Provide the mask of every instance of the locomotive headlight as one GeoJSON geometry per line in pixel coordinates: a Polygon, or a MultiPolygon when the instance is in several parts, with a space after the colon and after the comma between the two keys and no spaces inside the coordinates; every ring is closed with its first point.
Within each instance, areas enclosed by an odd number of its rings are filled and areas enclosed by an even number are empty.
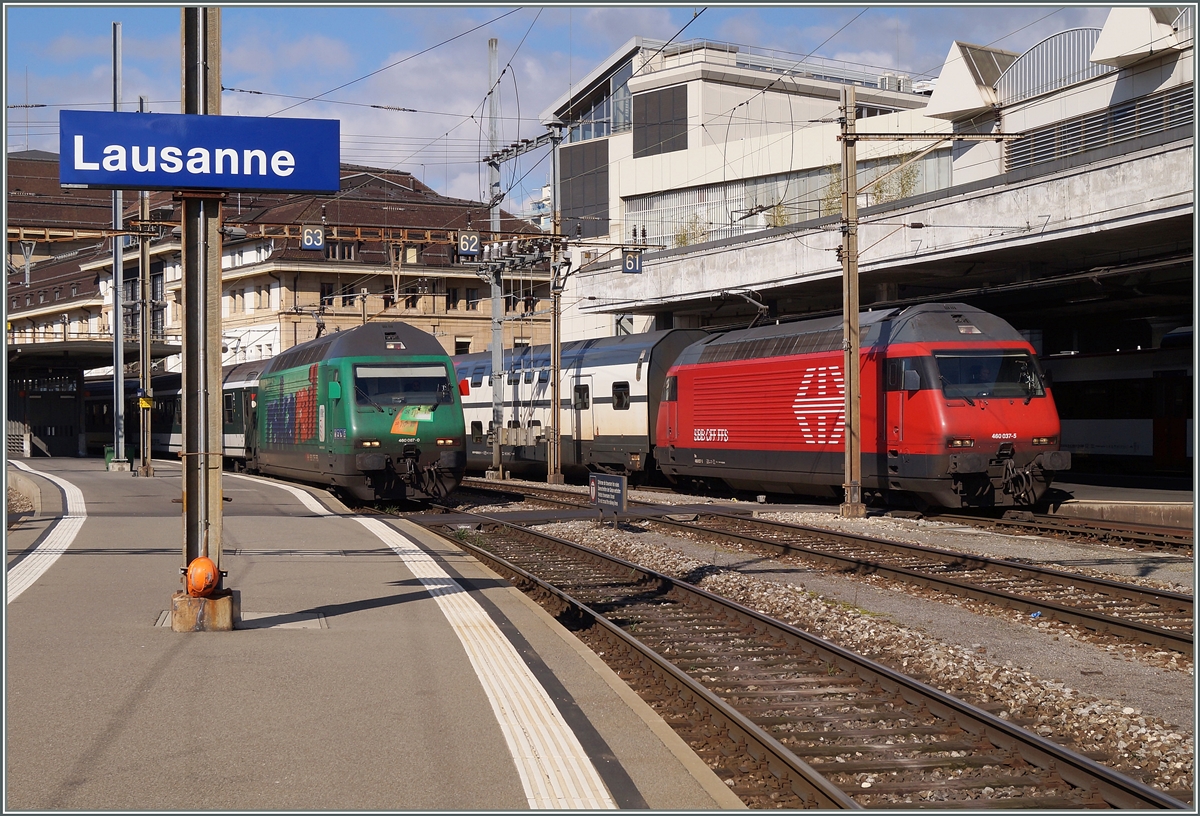
{"type": "Polygon", "coordinates": [[[974,446],[974,438],[950,438],[948,441],[948,447],[953,448],[969,448],[974,446]]]}
{"type": "Polygon", "coordinates": [[[379,447],[381,443],[377,440],[360,440],[360,446],[365,448],[374,447],[379,447]]]}
{"type": "Polygon", "coordinates": [[[459,444],[459,440],[452,438],[438,438],[436,442],[437,446],[453,446],[459,444]]]}
{"type": "Polygon", "coordinates": [[[1057,441],[1057,437],[1049,436],[1042,436],[1032,438],[1032,444],[1035,446],[1046,446],[1055,444],[1057,441]]]}

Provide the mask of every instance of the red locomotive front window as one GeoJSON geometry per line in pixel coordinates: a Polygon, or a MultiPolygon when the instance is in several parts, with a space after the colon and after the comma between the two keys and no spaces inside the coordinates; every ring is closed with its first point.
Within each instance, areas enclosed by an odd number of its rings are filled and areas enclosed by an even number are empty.
{"type": "Polygon", "coordinates": [[[988,349],[935,351],[933,355],[937,365],[941,386],[946,397],[967,399],[991,397],[1000,398],[1024,398],[1043,397],[1045,392],[1039,366],[1027,351],[988,349]]]}

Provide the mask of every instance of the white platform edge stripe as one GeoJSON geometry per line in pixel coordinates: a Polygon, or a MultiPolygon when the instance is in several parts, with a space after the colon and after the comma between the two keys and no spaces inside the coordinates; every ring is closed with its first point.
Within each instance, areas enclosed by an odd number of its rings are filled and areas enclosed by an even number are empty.
{"type": "Polygon", "coordinates": [[[433,596],[461,641],[494,710],[518,770],[531,809],[591,808],[617,808],[586,753],[543,687],[485,611],[430,556],[380,520],[357,518],[358,522],[393,549],[433,596]]]}
{"type": "Polygon", "coordinates": [[[239,474],[223,473],[223,478],[235,478],[273,486],[291,493],[308,509],[316,514],[321,516],[334,517],[333,513],[310,494],[303,490],[273,481],[239,474]]]}
{"type": "Polygon", "coordinates": [[[86,505],[81,491],[73,484],[59,477],[44,473],[16,460],[10,460],[9,464],[17,468],[46,478],[63,489],[66,497],[66,512],[38,547],[29,555],[7,572],[6,591],[6,606],[37,581],[62,554],[69,548],[86,519],[86,505]]]}

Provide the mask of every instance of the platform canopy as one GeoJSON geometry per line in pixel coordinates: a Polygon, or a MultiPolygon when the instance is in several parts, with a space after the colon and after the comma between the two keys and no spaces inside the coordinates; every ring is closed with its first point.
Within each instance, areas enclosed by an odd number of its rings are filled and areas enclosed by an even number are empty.
{"type": "MultiPolygon", "coordinates": [[[[79,369],[86,370],[113,365],[113,342],[104,340],[61,340],[47,342],[7,344],[7,364],[10,375],[16,371],[25,372],[55,369],[79,369]]],[[[158,361],[170,356],[181,354],[181,345],[162,342],[150,342],[150,356],[152,361],[158,361]]],[[[135,341],[123,343],[125,361],[138,360],[139,344],[135,341]]]]}

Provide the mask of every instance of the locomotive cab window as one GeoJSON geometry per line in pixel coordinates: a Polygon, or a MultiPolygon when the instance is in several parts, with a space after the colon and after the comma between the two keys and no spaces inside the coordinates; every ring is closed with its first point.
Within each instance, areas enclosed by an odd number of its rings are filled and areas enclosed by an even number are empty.
{"type": "Polygon", "coordinates": [[[354,390],[358,406],[381,408],[386,405],[429,405],[450,404],[452,400],[450,385],[446,369],[442,364],[412,364],[403,366],[391,365],[357,365],[354,369],[354,390]]]}
{"type": "Polygon", "coordinates": [[[935,351],[933,355],[945,397],[970,399],[987,397],[1031,399],[1045,396],[1044,384],[1040,368],[1034,358],[1026,351],[989,349],[984,351],[955,350],[951,351],[935,351]]]}
{"type": "Polygon", "coordinates": [[[612,401],[614,410],[628,410],[631,402],[630,395],[630,387],[628,382],[615,382],[612,387],[612,401]]]}
{"type": "Polygon", "coordinates": [[[914,391],[929,388],[931,381],[936,380],[936,375],[931,374],[929,368],[930,358],[922,357],[908,357],[887,360],[885,390],[890,391],[914,391]]]}
{"type": "Polygon", "coordinates": [[[662,400],[666,402],[673,402],[678,400],[678,384],[676,376],[668,376],[664,382],[664,386],[662,400]]]}
{"type": "Polygon", "coordinates": [[[573,408],[577,410],[587,410],[590,406],[590,387],[586,384],[575,384],[573,391],[573,408]]]}

